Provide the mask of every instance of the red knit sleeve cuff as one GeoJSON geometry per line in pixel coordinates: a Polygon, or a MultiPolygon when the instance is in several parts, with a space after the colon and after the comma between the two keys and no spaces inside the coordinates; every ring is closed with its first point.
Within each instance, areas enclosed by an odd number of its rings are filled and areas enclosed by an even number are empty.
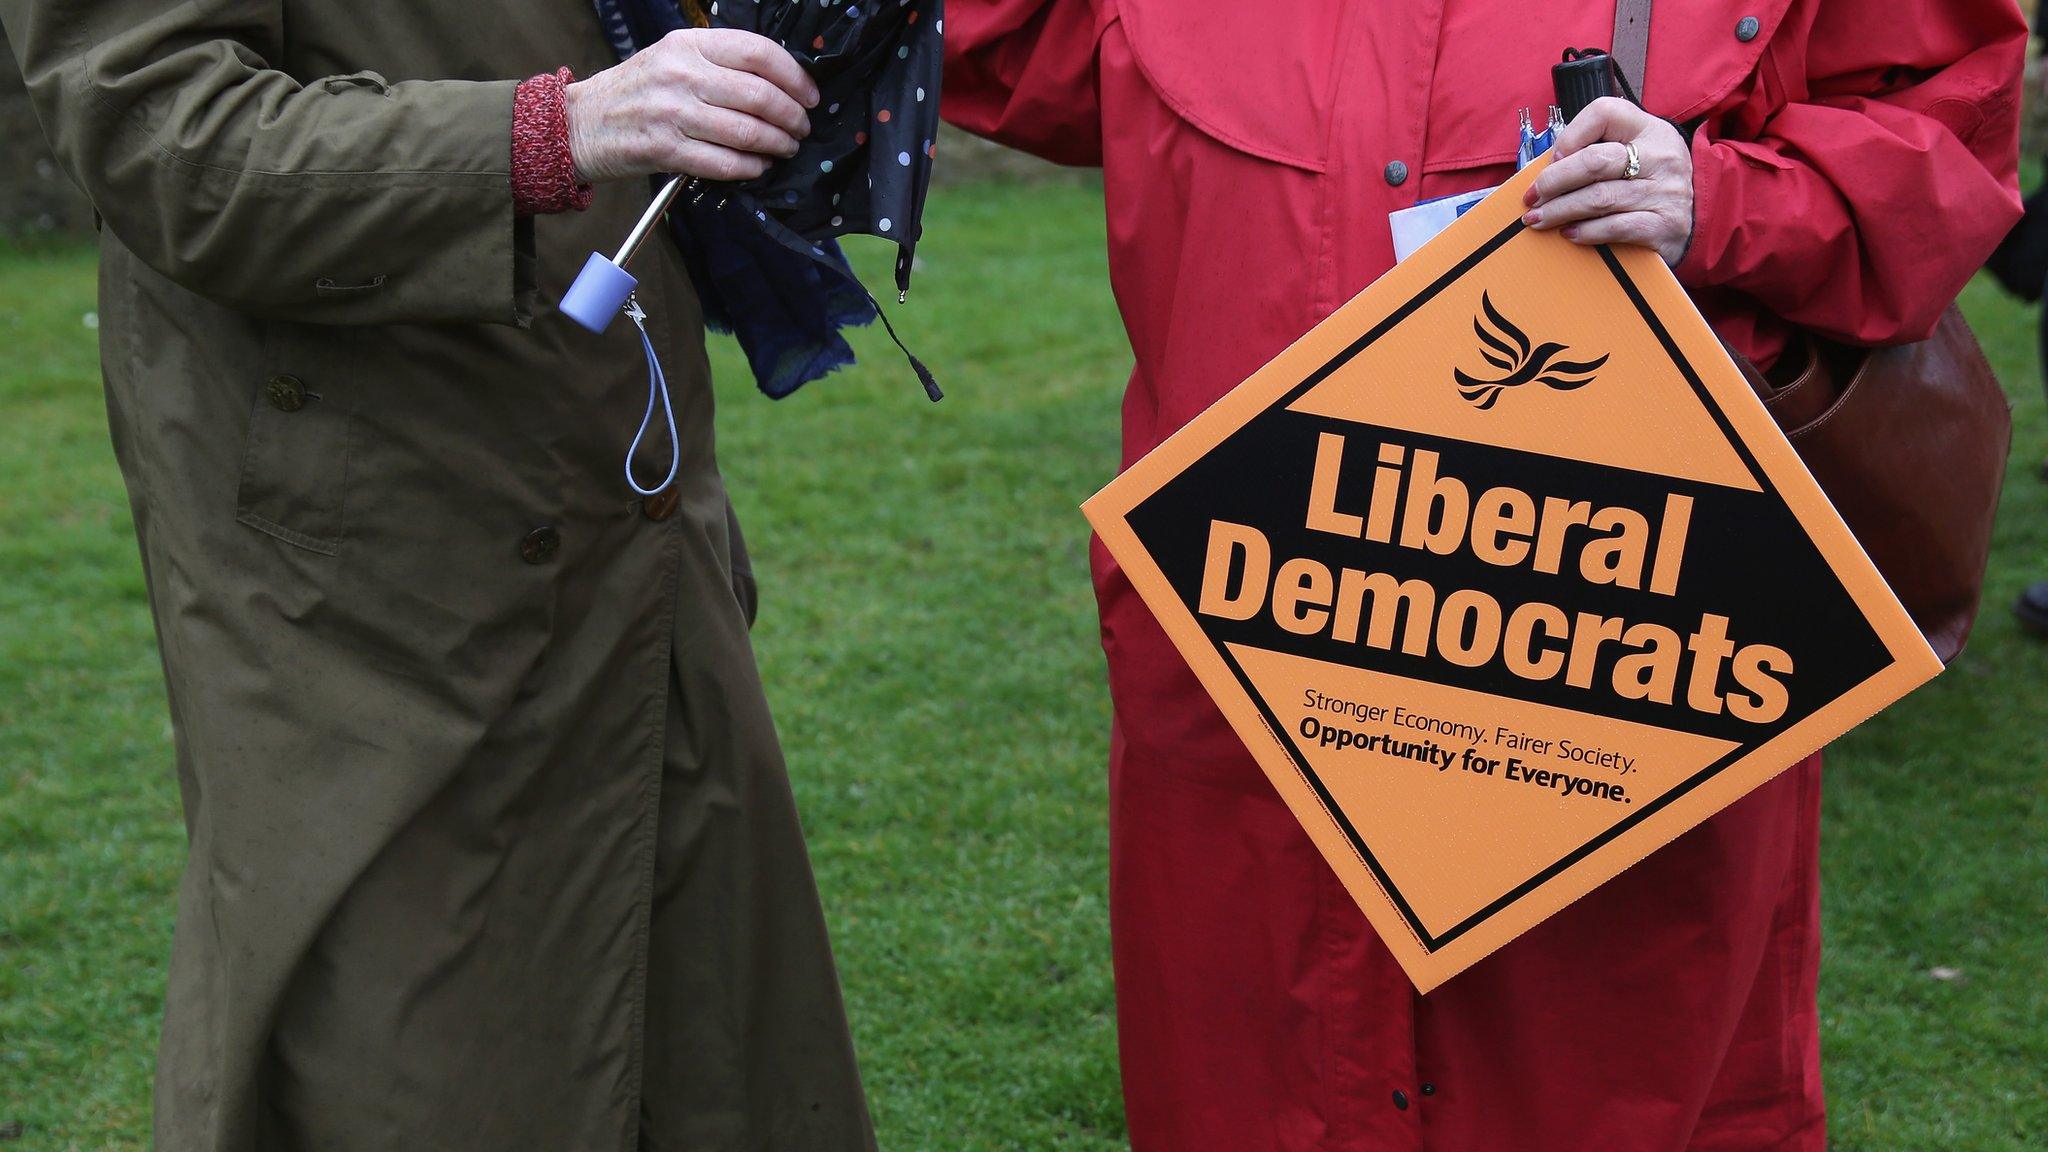
{"type": "Polygon", "coordinates": [[[577,180],[570,146],[563,88],[575,79],[570,69],[565,67],[553,73],[544,73],[523,81],[516,89],[513,115],[511,181],[516,214],[521,217],[586,209],[591,201],[592,187],[577,180]]]}

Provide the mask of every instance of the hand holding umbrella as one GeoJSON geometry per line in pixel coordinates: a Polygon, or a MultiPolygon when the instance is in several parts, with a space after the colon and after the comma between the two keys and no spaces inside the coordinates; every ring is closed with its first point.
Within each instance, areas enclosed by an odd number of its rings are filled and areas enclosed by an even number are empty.
{"type": "MultiPolygon", "coordinates": [[[[827,257],[818,242],[853,231],[898,241],[898,294],[906,290],[934,147],[943,16],[939,0],[848,0],[814,4],[799,0],[719,0],[705,15],[712,27],[692,34],[706,46],[695,56],[727,71],[710,100],[692,85],[693,105],[675,112],[692,154],[661,170],[686,174],[666,182],[633,232],[610,260],[595,252],[563,306],[581,324],[600,331],[630,293],[633,281],[623,267],[684,190],[699,200],[711,189],[720,207],[736,200],[757,225],[792,252],[827,257]],[[804,109],[825,105],[816,133],[804,109]],[[773,166],[762,161],[767,154],[786,158],[773,166]]],[[[635,80],[628,67],[658,52],[670,58],[645,71],[658,78],[695,62],[668,50],[691,18],[671,0],[599,0],[600,12],[625,54],[649,44],[605,75],[622,87],[635,80]]],[[[675,140],[639,140],[661,116],[630,118],[638,156],[676,147],[675,140]]]]}
{"type": "Polygon", "coordinates": [[[742,181],[762,177],[776,159],[794,157],[811,126],[807,111],[820,101],[816,84],[791,54],[763,36],[742,30],[709,28],[674,31],[619,65],[569,87],[564,96],[578,176],[588,182],[673,172],[616,254],[608,260],[595,252],[562,302],[563,312],[588,329],[603,332],[638,283],[624,268],[685,187],[701,197],[705,180],[742,181]]]}
{"type": "MultiPolygon", "coordinates": [[[[674,171],[613,257],[594,252],[561,304],[565,315],[600,333],[623,305],[636,322],[649,363],[650,393],[635,449],[647,434],[657,402],[668,412],[665,383],[639,308],[628,305],[637,282],[624,268],[662,219],[669,218],[710,327],[735,333],[762,390],[777,398],[853,360],[840,329],[879,318],[933,401],[942,396],[935,378],[903,342],[837,250],[835,237],[860,232],[896,241],[899,302],[907,292],[935,148],[943,37],[943,0],[716,0],[706,11],[694,0],[595,0],[600,18],[624,64],[604,74],[629,94],[635,78],[669,78],[696,62],[688,58],[628,70],[636,62],[693,39],[705,45],[696,58],[716,69],[717,85],[684,85],[690,95],[668,118],[661,100],[626,119],[625,153],[638,171],[674,171]],[[648,132],[679,120],[684,141],[648,132]]],[[[672,447],[669,478],[650,490],[639,485],[628,457],[627,480],[634,490],[650,495],[672,481],[680,461],[672,447]]]]}

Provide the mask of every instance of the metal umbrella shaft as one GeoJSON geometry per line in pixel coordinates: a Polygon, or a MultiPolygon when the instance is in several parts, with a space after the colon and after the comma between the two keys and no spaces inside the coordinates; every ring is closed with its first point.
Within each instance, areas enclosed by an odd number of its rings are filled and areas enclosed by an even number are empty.
{"type": "Polygon", "coordinates": [[[665,183],[653,199],[612,259],[614,265],[623,269],[642,246],[686,186],[694,186],[699,182],[695,177],[673,176],[665,183]]]}

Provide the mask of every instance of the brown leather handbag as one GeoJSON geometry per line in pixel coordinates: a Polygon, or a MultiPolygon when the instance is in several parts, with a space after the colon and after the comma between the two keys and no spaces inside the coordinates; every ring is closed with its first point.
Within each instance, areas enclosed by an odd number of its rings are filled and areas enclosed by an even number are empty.
{"type": "Polygon", "coordinates": [[[1776,387],[1742,355],[1730,352],[1828,497],[1944,663],[1961,652],[1978,612],[2011,437],[2010,404],[1957,306],[1950,304],[1927,341],[1879,349],[1848,348],[1807,337],[1804,369],[1776,387]]]}
{"type": "MultiPolygon", "coordinates": [[[[1928,340],[1877,349],[1848,347],[1806,333],[1788,349],[1770,378],[1732,348],[1731,354],[1815,478],[1942,660],[1949,663],[1962,650],[1978,612],[2011,438],[2011,405],[1960,310],[1951,302],[1928,340]]],[[[1642,93],[1651,0],[1618,0],[1614,46],[1615,63],[1637,93],[1642,93]]]]}

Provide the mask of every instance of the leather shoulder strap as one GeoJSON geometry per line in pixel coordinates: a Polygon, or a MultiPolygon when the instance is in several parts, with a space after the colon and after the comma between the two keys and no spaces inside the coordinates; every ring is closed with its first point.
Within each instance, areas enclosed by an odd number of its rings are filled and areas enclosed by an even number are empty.
{"type": "Polygon", "coordinates": [[[1622,75],[1639,102],[1645,98],[1644,81],[1646,67],[1652,0],[1617,0],[1611,54],[1622,75]]]}

